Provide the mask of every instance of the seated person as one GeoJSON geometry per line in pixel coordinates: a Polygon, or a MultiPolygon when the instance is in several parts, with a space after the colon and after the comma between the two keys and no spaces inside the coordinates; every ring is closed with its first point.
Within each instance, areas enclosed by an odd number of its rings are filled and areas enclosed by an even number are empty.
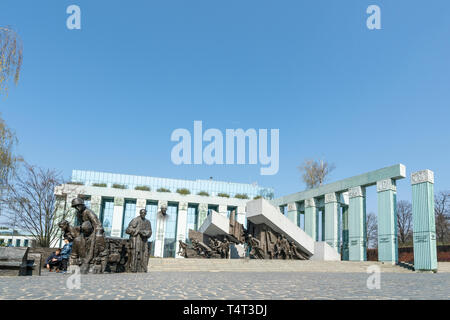
{"type": "Polygon", "coordinates": [[[51,272],[54,267],[57,271],[59,271],[61,263],[62,258],[61,253],[61,249],[58,249],[54,252],[47,258],[46,263],[46,268],[51,272]]]}
{"type": "Polygon", "coordinates": [[[64,238],[64,243],[65,243],[61,251],[61,270],[62,272],[66,272],[67,270],[68,263],[72,250],[72,243],[68,241],[70,240],[68,238],[64,238]]]}

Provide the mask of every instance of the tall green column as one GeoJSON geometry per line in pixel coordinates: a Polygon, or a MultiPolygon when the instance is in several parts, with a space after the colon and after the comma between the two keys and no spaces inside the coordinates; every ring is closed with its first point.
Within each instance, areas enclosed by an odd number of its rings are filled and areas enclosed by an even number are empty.
{"type": "Polygon", "coordinates": [[[317,211],[316,204],[314,198],[309,199],[305,200],[305,231],[312,239],[316,241],[316,221],[317,211]]]}
{"type": "Polygon", "coordinates": [[[294,203],[289,203],[287,207],[288,209],[287,215],[288,219],[292,222],[297,226],[298,224],[297,217],[298,219],[298,207],[297,203],[293,202],[294,203]]]}
{"type": "Polygon", "coordinates": [[[434,209],[434,173],[429,170],[424,170],[412,174],[411,178],[412,188],[412,203],[413,225],[414,255],[414,266],[416,271],[437,271],[437,260],[436,233],[434,209]]]}
{"type": "Polygon", "coordinates": [[[338,216],[339,204],[337,200],[337,197],[335,193],[325,194],[325,235],[324,239],[326,243],[337,250],[338,250],[339,246],[339,237],[338,216]]]}
{"type": "Polygon", "coordinates": [[[366,242],[366,212],[365,191],[365,187],[356,187],[349,190],[349,215],[348,213],[349,221],[349,261],[367,261],[366,242]]]}
{"type": "Polygon", "coordinates": [[[343,262],[344,261],[348,261],[349,259],[349,234],[348,213],[348,205],[347,207],[346,205],[342,207],[342,251],[341,253],[343,262]]]}
{"type": "Polygon", "coordinates": [[[397,226],[396,190],[395,180],[388,179],[377,182],[378,204],[378,260],[384,262],[390,262],[394,264],[398,262],[398,249],[397,226]]]}

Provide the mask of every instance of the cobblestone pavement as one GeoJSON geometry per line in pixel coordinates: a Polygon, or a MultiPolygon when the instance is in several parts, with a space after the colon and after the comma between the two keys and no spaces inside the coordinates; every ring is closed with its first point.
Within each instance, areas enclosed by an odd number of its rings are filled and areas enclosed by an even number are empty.
{"type": "Polygon", "coordinates": [[[70,275],[48,273],[44,271],[42,277],[0,277],[0,299],[75,299],[79,300],[120,299],[147,299],[180,300],[184,299],[203,300],[208,299],[221,300],[274,299],[278,300],[329,299],[450,299],[450,273],[430,274],[411,273],[405,274],[385,273],[381,274],[381,290],[367,290],[368,273],[268,273],[224,272],[216,273],[154,272],[146,274],[120,274],[86,275],[81,276],[81,289],[67,289],[66,282],[70,275]]]}

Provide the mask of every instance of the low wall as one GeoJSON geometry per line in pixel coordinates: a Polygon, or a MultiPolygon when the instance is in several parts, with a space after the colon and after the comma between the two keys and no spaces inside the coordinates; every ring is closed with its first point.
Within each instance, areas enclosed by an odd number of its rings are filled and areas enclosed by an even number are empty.
{"type": "Polygon", "coordinates": [[[41,267],[44,268],[45,268],[45,262],[48,257],[55,251],[56,251],[56,248],[44,248],[38,247],[36,248],[31,248],[29,249],[29,253],[37,253],[41,254],[41,267]]]}
{"type": "MultiPolygon", "coordinates": [[[[399,249],[399,261],[403,262],[414,263],[414,247],[404,247],[399,249]]],[[[437,246],[437,254],[438,262],[450,262],[450,245],[443,245],[441,246],[437,246]]],[[[367,261],[378,261],[378,249],[367,249],[367,261]]]]}

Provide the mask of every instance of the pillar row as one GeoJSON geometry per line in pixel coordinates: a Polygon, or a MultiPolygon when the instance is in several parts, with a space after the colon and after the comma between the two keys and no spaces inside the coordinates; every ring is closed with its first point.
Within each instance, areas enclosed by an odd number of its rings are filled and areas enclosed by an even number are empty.
{"type": "Polygon", "coordinates": [[[295,202],[291,203],[289,203],[287,207],[288,208],[287,217],[287,218],[297,226],[298,225],[297,221],[298,217],[298,204],[295,202]]]}
{"type": "Polygon", "coordinates": [[[154,256],[162,258],[164,253],[164,243],[165,223],[167,217],[164,217],[158,213],[161,211],[161,206],[167,206],[169,202],[165,201],[160,201],[162,200],[158,201],[158,210],[156,228],[155,242],[154,251],[154,256]]]}
{"type": "Polygon", "coordinates": [[[378,260],[384,262],[398,263],[398,247],[397,228],[396,187],[395,180],[389,179],[377,182],[378,206],[378,260]]]}
{"type": "Polygon", "coordinates": [[[416,271],[437,271],[437,260],[436,233],[434,209],[434,173],[429,170],[424,170],[412,174],[411,178],[412,188],[412,204],[413,226],[414,256],[414,266],[416,271]]]}
{"type": "Polygon", "coordinates": [[[180,202],[179,205],[177,221],[176,252],[176,258],[184,258],[180,255],[178,255],[179,249],[179,242],[180,240],[184,242],[186,241],[187,236],[186,231],[187,233],[187,221],[188,203],[186,202],[180,202]]]}
{"type": "Polygon", "coordinates": [[[115,197],[114,200],[114,207],[112,223],[111,232],[111,237],[121,237],[122,224],[124,207],[124,198],[122,197],[115,197]]]}
{"type": "Polygon", "coordinates": [[[200,228],[206,219],[208,212],[208,204],[204,203],[200,203],[202,204],[199,204],[199,209],[198,207],[199,212],[198,217],[198,228],[200,228]]]}
{"type": "Polygon", "coordinates": [[[339,205],[336,193],[325,194],[325,235],[324,239],[326,243],[337,250],[339,250],[339,205]]]}
{"type": "Polygon", "coordinates": [[[102,197],[97,195],[92,195],[91,198],[91,209],[97,216],[100,220],[101,209],[102,197]]]}
{"type": "Polygon", "coordinates": [[[349,190],[349,211],[348,215],[349,223],[349,261],[367,261],[366,242],[366,212],[365,189],[364,187],[356,187],[349,190]]]}
{"type": "Polygon", "coordinates": [[[316,203],[314,198],[309,199],[305,200],[305,231],[315,242],[316,240],[316,220],[317,212],[316,203]]]}

